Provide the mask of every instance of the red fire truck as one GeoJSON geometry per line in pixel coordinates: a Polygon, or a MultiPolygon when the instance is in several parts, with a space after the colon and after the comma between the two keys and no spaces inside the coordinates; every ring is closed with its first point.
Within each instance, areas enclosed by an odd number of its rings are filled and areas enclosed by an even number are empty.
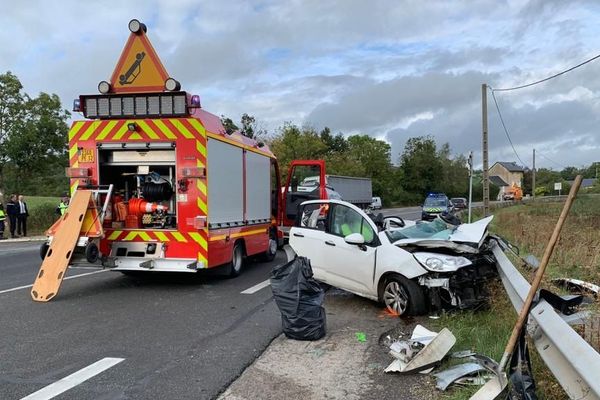
{"type": "Polygon", "coordinates": [[[82,95],[75,102],[74,109],[88,119],[74,122],[69,132],[70,167],[66,170],[71,182],[71,191],[113,185],[103,222],[104,237],[99,241],[104,266],[121,271],[151,270],[189,272],[229,263],[231,276],[239,274],[243,257],[261,255],[268,260],[275,256],[278,242],[279,192],[279,173],[276,159],[268,147],[238,133],[226,134],[219,117],[201,109],[200,98],[182,91],[179,83],[168,75],[146,35],[146,27],[136,19],[128,23],[131,33],[110,80],[99,82],[99,95],[82,95]]]}

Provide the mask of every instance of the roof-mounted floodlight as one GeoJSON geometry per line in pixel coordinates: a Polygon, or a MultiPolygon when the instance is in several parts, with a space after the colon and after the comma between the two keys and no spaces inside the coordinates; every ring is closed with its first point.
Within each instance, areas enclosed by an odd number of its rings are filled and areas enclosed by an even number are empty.
{"type": "Polygon", "coordinates": [[[165,89],[169,91],[177,91],[181,89],[181,87],[180,83],[176,80],[172,78],[168,78],[165,82],[165,89]]]}
{"type": "Polygon", "coordinates": [[[139,33],[143,30],[144,33],[147,32],[147,27],[137,19],[133,19],[129,22],[128,26],[130,31],[135,34],[139,33]]]}
{"type": "Polygon", "coordinates": [[[98,91],[103,94],[106,94],[110,92],[111,84],[106,81],[100,81],[98,85],[98,91]]]}

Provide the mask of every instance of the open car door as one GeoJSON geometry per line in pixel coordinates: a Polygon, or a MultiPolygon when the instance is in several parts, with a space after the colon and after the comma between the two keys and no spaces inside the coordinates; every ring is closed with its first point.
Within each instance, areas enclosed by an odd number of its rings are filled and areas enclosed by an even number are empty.
{"type": "Polygon", "coordinates": [[[289,167],[286,185],[282,189],[282,225],[288,227],[293,226],[298,212],[299,205],[303,202],[309,200],[327,199],[325,171],[325,164],[324,160],[293,160],[289,167]]]}

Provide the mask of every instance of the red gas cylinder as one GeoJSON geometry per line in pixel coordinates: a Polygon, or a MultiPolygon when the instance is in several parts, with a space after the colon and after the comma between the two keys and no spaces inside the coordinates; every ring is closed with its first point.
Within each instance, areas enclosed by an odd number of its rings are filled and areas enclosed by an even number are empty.
{"type": "Polygon", "coordinates": [[[158,211],[167,211],[169,206],[165,206],[154,203],[148,202],[142,199],[134,198],[129,200],[128,206],[128,210],[129,214],[141,215],[145,213],[150,213],[158,211]]]}

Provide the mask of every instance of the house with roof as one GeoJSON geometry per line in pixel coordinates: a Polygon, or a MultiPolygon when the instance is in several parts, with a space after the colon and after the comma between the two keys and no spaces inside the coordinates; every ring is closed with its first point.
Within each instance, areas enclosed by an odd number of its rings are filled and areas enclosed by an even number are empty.
{"type": "Polygon", "coordinates": [[[502,199],[504,194],[510,186],[515,186],[522,187],[525,169],[513,162],[506,162],[498,161],[492,165],[492,166],[489,170],[489,178],[491,183],[500,187],[500,191],[498,195],[498,199],[502,199]]]}

